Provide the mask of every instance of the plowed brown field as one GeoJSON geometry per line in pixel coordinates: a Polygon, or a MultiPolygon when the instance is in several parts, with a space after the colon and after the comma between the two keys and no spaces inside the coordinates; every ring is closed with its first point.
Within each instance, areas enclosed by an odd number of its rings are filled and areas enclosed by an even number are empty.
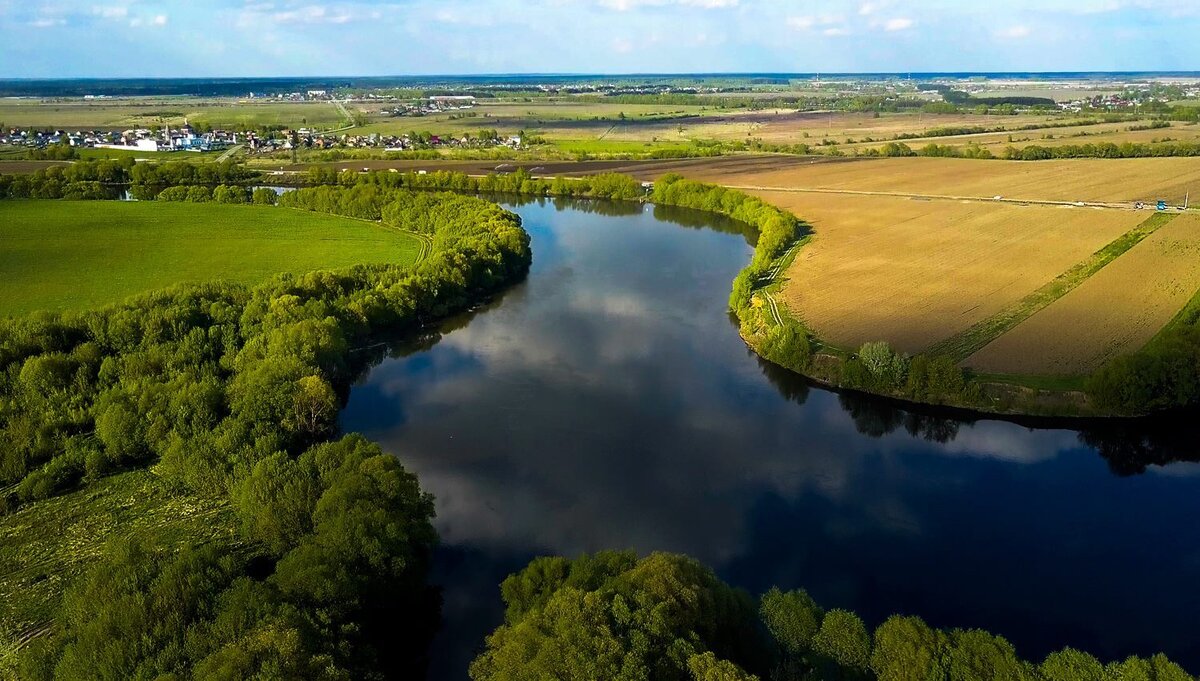
{"type": "Polygon", "coordinates": [[[914,354],[1021,299],[1145,219],[1144,212],[970,202],[930,201],[874,196],[836,197],[792,192],[756,191],[758,195],[807,219],[816,231],[813,240],[797,253],[781,292],[781,302],[826,341],[852,349],[865,342],[884,339],[900,350],[914,354]]]}
{"type": "Polygon", "coordinates": [[[964,364],[980,371],[1015,374],[1081,374],[1093,370],[1114,356],[1137,350],[1153,337],[1187,302],[1200,288],[1200,216],[1184,215],[1164,226],[1063,297],[1032,316],[970,357],[964,364]]]}

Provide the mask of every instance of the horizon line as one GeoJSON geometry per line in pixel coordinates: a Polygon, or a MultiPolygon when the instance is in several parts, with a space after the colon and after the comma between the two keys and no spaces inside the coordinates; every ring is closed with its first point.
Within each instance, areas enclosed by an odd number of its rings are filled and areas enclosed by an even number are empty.
{"type": "Polygon", "coordinates": [[[58,76],[52,77],[0,76],[0,81],[71,81],[180,80],[223,80],[228,81],[249,80],[342,79],[493,78],[516,77],[526,78],[539,77],[611,78],[616,77],[714,77],[789,76],[889,76],[902,78],[940,76],[1013,76],[1017,75],[1038,76],[1170,76],[1184,75],[1200,77],[1200,70],[1063,70],[1041,71],[1020,70],[998,71],[954,71],[950,70],[926,71],[718,71],[692,72],[511,72],[412,74],[364,75],[254,75],[232,76],[58,76]]]}

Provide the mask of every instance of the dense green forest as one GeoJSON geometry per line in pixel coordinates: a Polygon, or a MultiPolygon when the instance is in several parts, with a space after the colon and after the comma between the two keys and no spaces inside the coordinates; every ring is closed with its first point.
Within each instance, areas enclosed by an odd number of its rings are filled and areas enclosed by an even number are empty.
{"type": "MultiPolygon", "coordinates": [[[[525,275],[530,261],[529,242],[517,216],[478,198],[387,189],[369,198],[388,224],[425,235],[435,247],[416,267],[368,266],[280,278],[255,288],[219,283],[170,289],[97,311],[38,315],[0,323],[0,513],[16,520],[56,495],[75,494],[81,503],[108,478],[152,466],[156,487],[201,506],[228,510],[234,524],[221,540],[196,543],[188,532],[170,525],[114,540],[81,573],[69,564],[38,567],[64,585],[60,603],[51,604],[54,624],[2,664],[20,679],[247,678],[345,679],[419,673],[427,639],[436,625],[437,601],[424,580],[434,542],[432,500],[394,458],[355,434],[336,438],[339,403],[352,377],[351,350],[382,334],[402,333],[462,308],[525,275]]],[[[322,188],[293,192],[297,204],[318,193],[336,213],[352,214],[363,202],[362,190],[322,188]]],[[[0,604],[5,619],[19,615],[20,598],[0,604]]]]}
{"type": "Polygon", "coordinates": [[[557,557],[539,558],[503,582],[501,591],[506,607],[505,622],[488,637],[486,647],[470,667],[473,681],[515,681],[529,679],[653,679],[657,681],[870,681],[1184,681],[1193,678],[1161,654],[1147,659],[1135,657],[1105,665],[1087,653],[1068,648],[1052,654],[1039,663],[1022,660],[1007,640],[980,630],[936,630],[917,617],[892,616],[871,632],[858,616],[846,610],[821,608],[804,590],[784,592],[774,588],[756,599],[723,583],[708,568],[685,556],[657,553],[641,559],[630,553],[609,552],[569,559],[557,557]]]}

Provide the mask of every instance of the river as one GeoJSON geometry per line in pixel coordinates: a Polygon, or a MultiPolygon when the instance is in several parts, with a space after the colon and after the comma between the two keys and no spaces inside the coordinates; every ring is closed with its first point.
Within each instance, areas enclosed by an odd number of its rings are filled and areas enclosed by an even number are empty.
{"type": "Polygon", "coordinates": [[[752,255],[751,239],[733,223],[693,212],[636,205],[538,202],[512,206],[532,236],[533,264],[529,278],[483,309],[448,322],[438,333],[394,347],[352,390],[341,420],[344,430],[364,433],[400,459],[435,497],[440,546],[433,580],[444,589],[443,627],[435,643],[432,678],[466,679],[466,666],[503,615],[498,584],[534,556],[618,549],[685,552],[712,566],[723,579],[758,594],[771,586],[807,589],[824,606],[854,609],[872,626],[892,612],[920,615],[936,626],[986,629],[1009,638],[1028,659],[1070,644],[1107,659],[1163,651],[1195,672],[1200,666],[1200,525],[1197,521],[1200,475],[1192,431],[1174,421],[1085,432],[909,412],[878,400],[821,390],[757,358],[744,345],[724,308],[731,280],[752,255]]]}

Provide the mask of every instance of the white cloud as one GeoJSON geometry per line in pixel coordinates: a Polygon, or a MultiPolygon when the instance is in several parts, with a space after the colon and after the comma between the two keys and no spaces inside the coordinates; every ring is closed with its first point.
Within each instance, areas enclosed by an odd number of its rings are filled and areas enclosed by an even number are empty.
{"type": "Polygon", "coordinates": [[[93,14],[106,19],[120,19],[126,17],[129,9],[125,6],[115,5],[113,6],[95,6],[91,9],[93,14]]]}
{"type": "Polygon", "coordinates": [[[671,5],[707,9],[732,8],[738,6],[740,0],[598,0],[598,5],[611,9],[624,12],[644,7],[659,7],[671,5]]]}
{"type": "Polygon", "coordinates": [[[916,23],[913,19],[907,18],[894,18],[884,22],[884,30],[891,32],[906,30],[913,27],[916,23]]]}
{"type": "Polygon", "coordinates": [[[156,26],[164,26],[168,23],[168,19],[167,15],[161,14],[154,17],[152,23],[156,26]]]}
{"type": "Polygon", "coordinates": [[[839,27],[835,27],[831,28],[828,28],[822,31],[823,35],[832,37],[845,36],[850,34],[849,30],[845,28],[839,27]]]}
{"type": "Polygon", "coordinates": [[[823,32],[827,35],[844,34],[835,31],[847,31],[841,26],[845,20],[841,15],[823,15],[789,16],[786,20],[787,27],[797,30],[806,31],[823,27],[823,32]]]}
{"type": "Polygon", "coordinates": [[[330,11],[327,7],[320,5],[310,5],[290,10],[273,13],[270,18],[275,22],[282,24],[314,24],[329,23],[336,24],[347,23],[351,18],[349,14],[341,11],[330,11]]]}
{"type": "Polygon", "coordinates": [[[997,32],[996,35],[1001,38],[1012,39],[1020,39],[1028,37],[1033,32],[1028,26],[1020,25],[1013,25],[1015,26],[1008,27],[997,32]]]}
{"type": "Polygon", "coordinates": [[[36,28],[46,28],[63,25],[66,23],[65,19],[59,18],[48,18],[44,17],[30,21],[29,25],[36,28]]]}

